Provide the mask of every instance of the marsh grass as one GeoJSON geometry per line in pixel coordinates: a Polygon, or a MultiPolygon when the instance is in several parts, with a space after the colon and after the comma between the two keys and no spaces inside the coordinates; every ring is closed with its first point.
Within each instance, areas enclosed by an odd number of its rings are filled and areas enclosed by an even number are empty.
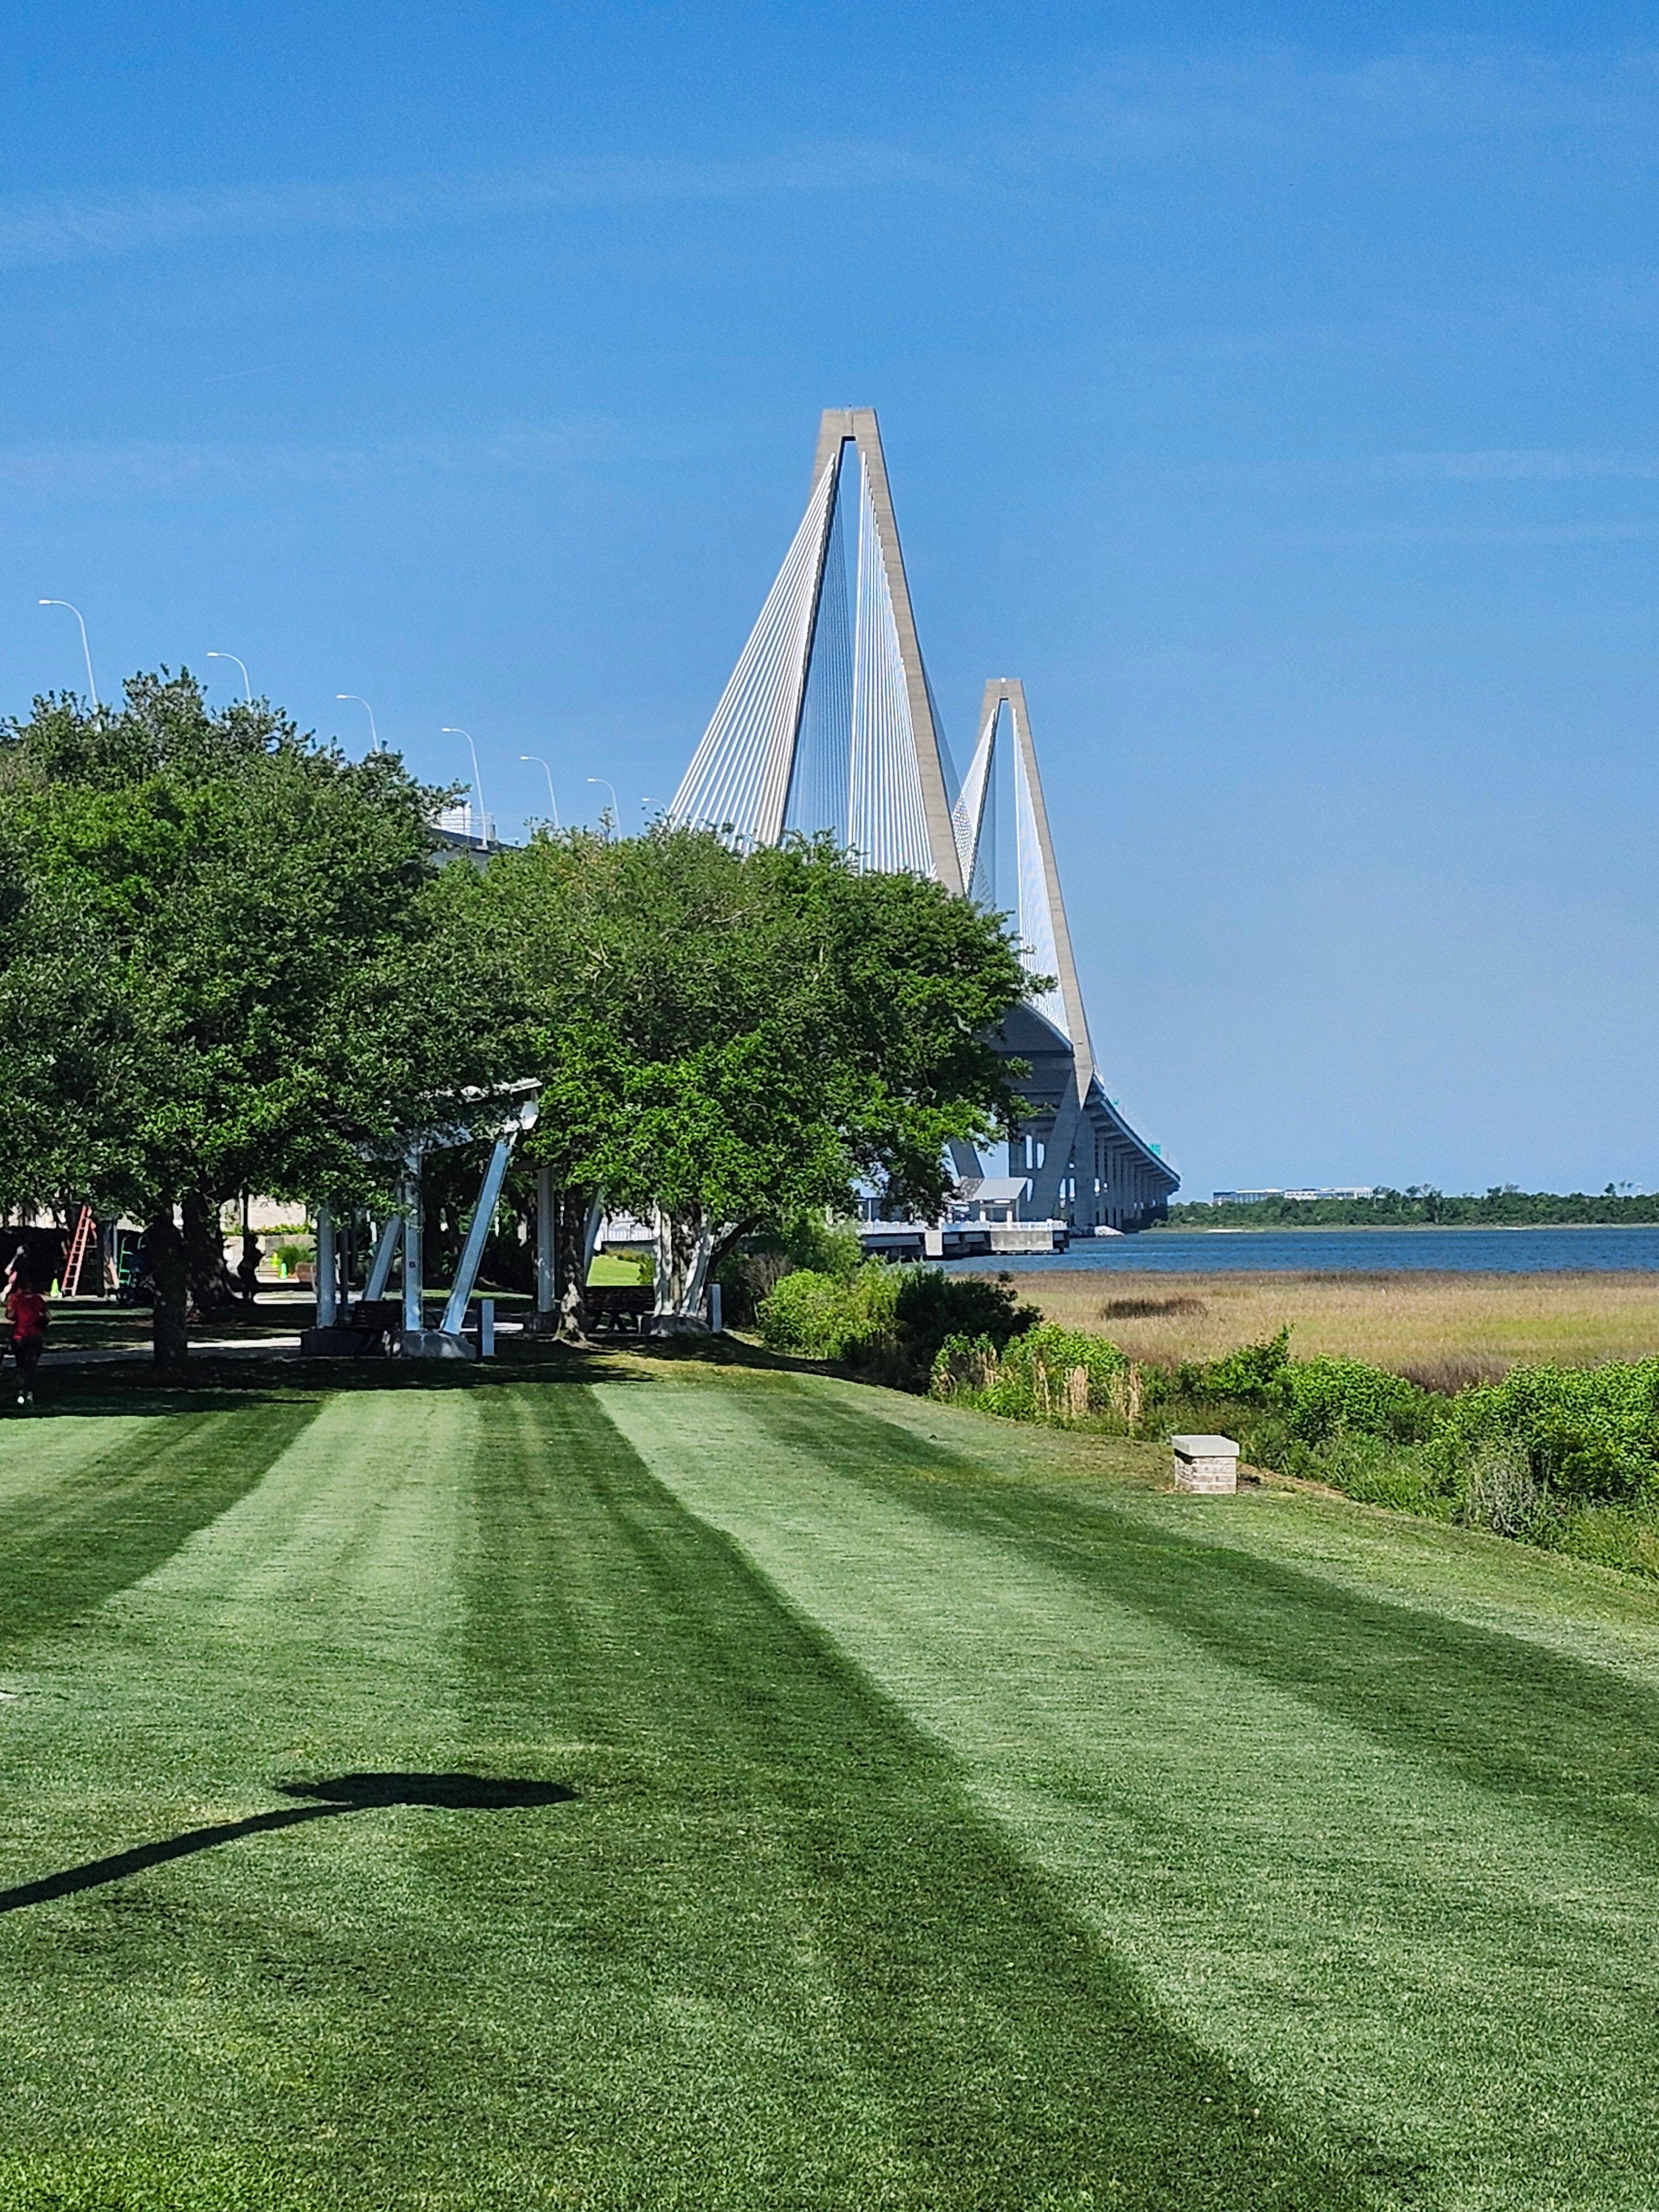
{"type": "Polygon", "coordinates": [[[1250,1273],[1178,1275],[1057,1269],[1021,1273],[1018,1291],[1057,1324],[1107,1334],[1132,1359],[1166,1364],[1216,1358],[1290,1324],[1294,1354],[1348,1356],[1393,1369],[1431,1389],[1451,1390],[1500,1378],[1516,1362],[1554,1362],[1572,1366],[1659,1353],[1659,1273],[1250,1273]]]}

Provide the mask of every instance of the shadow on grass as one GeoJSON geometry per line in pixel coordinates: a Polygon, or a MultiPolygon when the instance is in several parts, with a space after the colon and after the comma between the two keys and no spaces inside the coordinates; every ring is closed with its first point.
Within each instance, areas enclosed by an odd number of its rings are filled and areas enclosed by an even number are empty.
{"type": "Polygon", "coordinates": [[[195,1353],[181,1372],[162,1373],[144,1356],[78,1370],[59,1367],[45,1374],[34,1407],[13,1413],[0,1399],[0,1431],[10,1421],[237,1410],[260,1401],[309,1401],[343,1392],[495,1391],[530,1382],[582,1385],[599,1381],[647,1382],[653,1366],[696,1366],[818,1376],[833,1370],[726,1335],[666,1339],[601,1338],[585,1348],[540,1340],[506,1342],[491,1362],[305,1358],[195,1353]]]}
{"type": "MultiPolygon", "coordinates": [[[[611,1795],[605,1820],[573,1828],[559,1868],[561,1914],[583,1930],[602,2002],[644,1986],[651,1997],[635,2094],[657,2110],[684,2096],[684,2057],[654,2023],[726,2006],[727,2112],[698,2114],[685,2140],[745,2175],[744,2202],[822,2207],[899,2203],[981,2212],[1077,2212],[1117,2203],[1153,2212],[1350,2212],[1378,2203],[1372,2180],[1414,2192],[1418,2160],[1364,2141],[1328,2145],[1249,2074],[1188,2033],[963,1790],[960,1771],[726,1536],[690,1514],[658,1481],[591,1397],[549,1396],[480,1409],[496,1431],[474,1465],[480,1541],[469,1590],[468,1650],[477,1678],[533,1715],[556,1679],[573,1732],[628,1746],[630,1767],[659,1778],[647,1790],[611,1795]],[[878,2145],[848,2114],[878,2115],[878,2145]]],[[[702,2166],[665,2167],[661,2142],[634,2122],[637,2156],[652,2160],[626,2201],[709,2203],[702,2166]]]]}
{"type": "Polygon", "coordinates": [[[770,1393],[755,1407],[756,1418],[791,1449],[812,1452],[842,1474],[889,1488],[903,1483],[907,1499],[944,1522],[988,1532],[1097,1595],[1176,1632],[1228,1665],[1404,1753],[1427,1760],[1580,1828],[1594,1828],[1659,1865],[1659,1694],[1642,1681],[1499,1626],[1472,1623],[1407,1598],[1373,1595],[1225,1540],[1224,1518],[1205,1534],[1127,1515],[1115,1504],[980,1476],[927,1439],[846,1405],[770,1393]]]}
{"type": "Polygon", "coordinates": [[[399,1806],[468,1810],[515,1809],[570,1802],[575,1792],[566,1784],[536,1780],[488,1778],[457,1771],[441,1773],[356,1772],[317,1782],[277,1784],[282,1795],[312,1801],[234,1821],[208,1826],[91,1862],[0,1892],[0,1915],[106,1886],[155,1867],[249,1836],[358,1811],[399,1806]]]}

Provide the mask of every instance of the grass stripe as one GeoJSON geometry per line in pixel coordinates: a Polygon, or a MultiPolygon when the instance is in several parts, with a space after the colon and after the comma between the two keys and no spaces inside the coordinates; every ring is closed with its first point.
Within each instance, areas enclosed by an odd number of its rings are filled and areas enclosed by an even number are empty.
{"type": "MultiPolygon", "coordinates": [[[[430,1945],[426,1934],[446,1902],[425,1862],[471,1815],[389,1808],[250,1836],[0,1917],[0,1962],[13,2000],[0,2015],[0,2076],[9,2086],[0,2204],[80,2205],[78,2186],[45,2195],[52,2173],[100,2175],[88,2205],[198,2206],[381,2203],[403,2136],[419,2143],[421,2106],[444,2069],[441,2032],[421,2033],[424,1971],[465,1955],[465,1923],[430,1945]],[[343,2148],[356,2196],[327,2185],[343,2148]]],[[[363,1770],[441,1771],[456,1763],[454,1697],[464,1498],[475,1431],[465,1397],[398,1395],[329,1401],[271,1461],[262,1482],[47,1652],[21,1704],[3,1710],[8,1880],[24,1882],[201,1828],[252,1821],[285,1804],[278,1783],[363,1770]]]]}
{"type": "Polygon", "coordinates": [[[1249,1506],[1221,1509],[1244,1542],[1190,1534],[1115,1509],[1104,1497],[1059,1496],[1042,1487],[947,1479],[938,1447],[845,1406],[828,1407],[804,1393],[770,1390],[753,1401],[768,1435],[790,1451],[815,1450],[842,1472],[880,1483],[926,1472],[928,1512],[1074,1577],[1114,1605],[1130,1608],[1195,1642],[1216,1658],[1401,1750],[1443,1763],[1484,1788],[1512,1795],[1559,1821],[1593,1826],[1652,1866],[1659,1850],[1659,1672],[1646,1683],[1490,1627],[1456,1620],[1430,1607],[1358,1591],[1247,1548],[1249,1506]]]}
{"type": "MultiPolygon", "coordinates": [[[[228,1410],[196,1407],[186,1396],[178,1410],[139,1419],[62,1416],[32,1431],[43,1437],[40,1462],[27,1484],[15,1480],[0,1503],[0,1652],[14,1658],[27,1642],[90,1610],[114,1592],[143,1577],[190,1537],[251,1490],[316,1413],[315,1401],[242,1401],[228,1410]]],[[[10,1456],[29,1450],[13,1436],[10,1456]]]]}
{"type": "MultiPolygon", "coordinates": [[[[562,1865],[561,1903],[591,1984],[573,2017],[590,2049],[589,2081],[605,2085],[605,2139],[624,2142],[635,2171],[656,2172],[661,2203],[928,2206],[1331,2204],[1356,2201],[1352,2182],[1322,2168],[1252,2084],[1187,2041],[1148,2008],[1130,1977],[1069,1920],[1000,1833],[963,1800],[952,1764],[900,1718],[730,1545],[665,1494],[580,1392],[487,1407],[502,1433],[480,1462],[484,1533],[473,1620],[498,1729],[527,1733],[554,1684],[580,1794],[562,1865]],[[524,1447],[538,1431],[557,1470],[539,1471],[524,1447]]],[[[603,2202],[602,2166],[583,2179],[603,2202]]]]}
{"type": "Polygon", "coordinates": [[[335,1399],[246,1496],[56,1647],[38,1699],[3,1716],[10,1884],[204,1824],[251,1821],[280,1807],[279,1780],[352,1768],[464,1767],[573,1784],[570,1804],[490,1814],[405,1805],[268,1829],[0,1917],[0,2077],[9,2085],[0,2204],[500,2208],[963,2208],[1358,2206],[1353,2178],[1322,2163],[1247,2080],[1171,2031],[958,1790],[954,1771],[722,1538],[669,1498],[580,1389],[532,1387],[335,1399]]]}
{"type": "MultiPolygon", "coordinates": [[[[817,1384],[768,1380],[700,1394],[694,1414],[678,1383],[606,1389],[603,1403],[657,1474],[744,1552],[916,1721],[958,1756],[977,1797],[1058,1880],[1085,1922],[1125,1951],[1194,2033],[1259,2070],[1299,2116],[1468,2205],[1647,2206],[1659,2192],[1659,2156],[1630,2118],[1650,2102],[1659,1967],[1644,1869],[1613,1804],[1579,1820],[1576,1772],[1520,1796],[1464,1755],[1470,1714],[1502,1730],[1488,1644],[1479,1631],[1430,1643],[1426,1689],[1422,1635],[1413,1609],[1355,1604],[1351,1592],[1237,1569],[1256,1519],[1241,1500],[1230,1546],[1184,1542],[1163,1522],[1191,1503],[995,1478],[897,1412],[891,1424],[817,1384]],[[1379,1679],[1376,1728],[1355,1687],[1366,1664],[1379,1679]],[[1345,1678],[1341,1699],[1306,1694],[1326,1668],[1345,1678]],[[1426,1722],[1439,1700],[1449,1758],[1426,1722]],[[1402,1729],[1391,1716],[1401,1703],[1422,1724],[1402,1729]]],[[[1568,1698],[1566,1714],[1528,1722],[1535,1742],[1559,1743],[1585,1711],[1614,1714],[1632,1685],[1614,1674],[1601,1708],[1568,1662],[1527,1697],[1568,1698]]],[[[997,1425],[974,1425],[994,1452],[997,1425]]]]}

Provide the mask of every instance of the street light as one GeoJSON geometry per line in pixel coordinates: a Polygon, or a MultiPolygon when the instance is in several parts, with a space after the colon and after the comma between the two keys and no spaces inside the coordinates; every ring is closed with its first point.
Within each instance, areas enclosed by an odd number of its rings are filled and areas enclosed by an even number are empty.
{"type": "Polygon", "coordinates": [[[522,755],[519,757],[522,762],[542,765],[546,777],[554,827],[557,830],[562,828],[550,766],[541,757],[522,755]]]}
{"type": "Polygon", "coordinates": [[[473,788],[478,808],[481,842],[488,843],[487,828],[476,746],[470,732],[455,726],[442,726],[443,733],[462,735],[468,743],[473,767],[473,788]]]}
{"type": "Polygon", "coordinates": [[[100,706],[92,665],[85,623],[78,609],[70,603],[60,599],[41,598],[38,603],[43,606],[64,606],[75,615],[80,628],[88,682],[88,689],[93,707],[96,708],[100,706]]]}
{"type": "Polygon", "coordinates": [[[226,658],[233,660],[241,672],[243,678],[246,703],[252,703],[251,683],[246,664],[240,657],[233,654],[208,651],[206,658],[226,658]]]}
{"type": "Polygon", "coordinates": [[[585,780],[590,784],[603,785],[610,793],[611,818],[617,828],[620,830],[620,813],[615,787],[607,779],[590,776],[585,780]]]}
{"type": "Polygon", "coordinates": [[[374,714],[369,704],[361,695],[336,694],[337,700],[364,704],[371,731],[372,748],[377,753],[380,749],[374,714]]]}

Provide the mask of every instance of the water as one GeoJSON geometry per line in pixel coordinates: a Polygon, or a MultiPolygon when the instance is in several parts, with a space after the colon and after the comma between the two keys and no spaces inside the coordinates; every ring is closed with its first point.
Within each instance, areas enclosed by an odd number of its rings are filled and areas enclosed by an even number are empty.
{"type": "Polygon", "coordinates": [[[1128,1237],[1077,1239],[1065,1254],[981,1257],[950,1264],[963,1270],[1146,1272],[1194,1274],[1236,1271],[1309,1272],[1390,1272],[1399,1270],[1516,1273],[1557,1272],[1659,1272],[1659,1225],[1654,1226],[1519,1229],[1385,1228],[1369,1230],[1155,1231],[1128,1237]]]}

